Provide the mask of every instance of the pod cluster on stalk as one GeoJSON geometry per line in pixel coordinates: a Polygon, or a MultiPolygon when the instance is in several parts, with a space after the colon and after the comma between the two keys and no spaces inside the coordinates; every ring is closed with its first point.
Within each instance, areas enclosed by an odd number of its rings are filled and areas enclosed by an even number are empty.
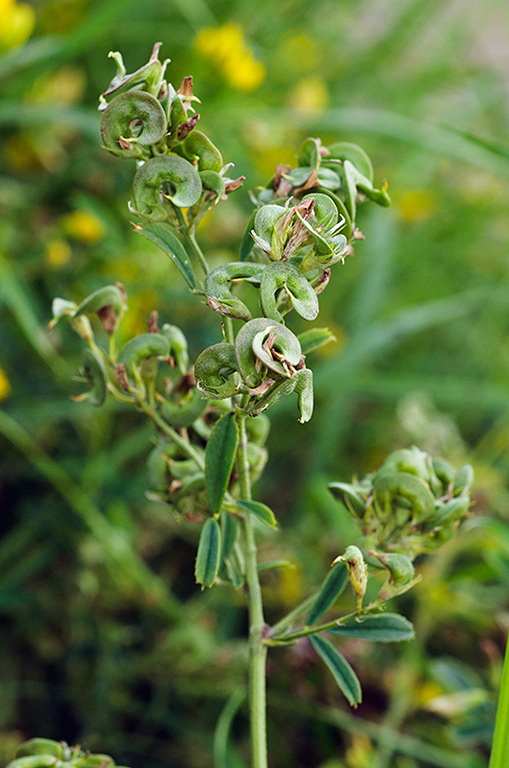
{"type": "Polygon", "coordinates": [[[69,746],[65,743],[43,738],[33,738],[23,743],[18,747],[15,759],[8,764],[7,768],[126,768],[117,766],[113,758],[105,754],[92,753],[88,751],[83,751],[80,746],[69,746]]]}
{"type": "MultiPolygon", "coordinates": [[[[412,448],[399,450],[391,453],[378,470],[350,483],[338,482],[329,483],[329,487],[334,496],[343,503],[360,525],[368,548],[372,547],[388,553],[403,552],[412,559],[421,552],[432,551],[450,539],[459,522],[468,512],[471,505],[470,493],[474,477],[472,465],[466,464],[457,469],[443,458],[433,458],[413,445],[412,448]]],[[[386,565],[382,557],[381,564],[386,565]]]]}

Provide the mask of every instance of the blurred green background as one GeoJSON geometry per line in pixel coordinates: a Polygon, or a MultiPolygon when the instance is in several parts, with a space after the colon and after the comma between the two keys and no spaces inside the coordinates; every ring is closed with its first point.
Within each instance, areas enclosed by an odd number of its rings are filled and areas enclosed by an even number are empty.
{"type": "Polygon", "coordinates": [[[245,612],[242,596],[222,587],[200,594],[192,573],[198,527],[175,521],[163,506],[147,500],[145,463],[153,431],[140,416],[113,404],[100,410],[72,400],[81,347],[68,328],[46,331],[54,296],[78,301],[100,286],[122,280],[130,297],[124,338],[143,330],[151,309],[187,330],[193,355],[220,338],[208,312],[192,298],[166,257],[131,231],[127,206],[133,166],[101,151],[97,100],[115,72],[107,52],[121,50],[129,72],[145,63],[156,40],[163,41],[161,55],[173,59],[166,76],[176,85],[192,73],[204,128],[248,182],[202,224],[201,241],[213,264],[235,256],[251,207],[247,190],[265,182],[278,162],[290,162],[306,135],[359,142],[373,156],[376,183],[388,178],[393,207],[360,212],[365,237],[322,295],[320,323],[333,329],[339,341],[316,360],[316,417],[305,427],[297,423],[293,402],[274,409],[269,465],[255,491],[276,510],[283,533],[261,537],[262,559],[286,558],[296,565],[263,576],[268,619],[274,621],[312,590],[337,554],[357,537],[354,527],[325,484],[374,469],[391,449],[415,444],[459,464],[469,459],[476,469],[475,513],[441,552],[421,562],[422,586],[400,600],[399,610],[416,622],[418,639],[402,646],[377,646],[349,640],[342,649],[359,673],[365,701],[353,714],[305,644],[273,652],[269,666],[269,733],[274,768],[486,768],[509,614],[509,248],[509,146],[509,11],[505,0],[314,0],[143,0],[57,0],[29,3],[0,0],[0,399],[0,530],[0,766],[9,762],[19,741],[35,735],[77,742],[135,768],[199,768],[212,765],[235,768],[248,765],[246,713],[242,705],[232,725],[232,746],[224,747],[225,702],[240,701],[244,677],[245,612]]]}

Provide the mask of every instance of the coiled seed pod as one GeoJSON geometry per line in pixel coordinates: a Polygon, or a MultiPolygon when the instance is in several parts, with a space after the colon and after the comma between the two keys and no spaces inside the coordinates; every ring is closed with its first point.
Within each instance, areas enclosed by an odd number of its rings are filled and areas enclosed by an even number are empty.
{"type": "Polygon", "coordinates": [[[264,265],[242,262],[234,262],[218,267],[210,272],[205,279],[204,290],[207,297],[208,306],[224,315],[246,321],[251,320],[251,314],[245,303],[231,293],[231,289],[235,282],[243,280],[249,281],[255,285],[259,285],[264,265]]]}
{"type": "Polygon", "coordinates": [[[234,346],[228,343],[222,342],[205,349],[199,356],[195,364],[195,375],[198,389],[210,397],[220,399],[230,397],[236,393],[237,385],[228,378],[238,370],[234,346]]]}
{"type": "Polygon", "coordinates": [[[219,172],[223,167],[223,159],[219,150],[207,136],[201,132],[195,129],[184,140],[179,146],[178,151],[188,160],[194,164],[196,163],[199,171],[214,171],[219,172]]]}
{"type": "Polygon", "coordinates": [[[151,220],[157,220],[166,218],[164,198],[168,199],[177,207],[186,208],[194,205],[200,197],[202,190],[202,183],[198,172],[191,163],[178,155],[164,155],[148,159],[138,170],[133,181],[133,200],[135,209],[141,216],[151,220]]]}
{"type": "Polygon", "coordinates": [[[284,289],[293,307],[299,315],[308,320],[312,320],[317,317],[319,310],[317,295],[308,280],[294,267],[290,264],[281,262],[275,262],[266,266],[261,276],[260,283],[260,302],[263,314],[267,317],[281,323],[283,317],[276,307],[276,294],[280,289],[284,289]]]}
{"type": "Polygon", "coordinates": [[[114,154],[129,157],[143,156],[138,145],[145,147],[155,144],[163,138],[167,130],[167,119],[163,108],[157,98],[146,92],[140,91],[130,91],[114,97],[104,112],[101,123],[101,134],[105,148],[114,154]]]}
{"type": "Polygon", "coordinates": [[[239,371],[244,382],[249,387],[257,387],[265,380],[267,374],[264,367],[284,378],[291,378],[302,358],[300,344],[296,336],[287,328],[279,323],[263,318],[257,318],[248,322],[240,329],[235,341],[235,352],[239,371]]]}
{"type": "Polygon", "coordinates": [[[194,388],[187,397],[178,402],[166,401],[161,405],[161,413],[165,420],[173,427],[177,429],[190,427],[205,410],[208,404],[198,389],[194,388]]]}
{"type": "Polygon", "coordinates": [[[90,386],[90,391],[74,399],[83,400],[87,399],[93,405],[100,406],[104,403],[107,393],[108,375],[105,363],[97,354],[87,347],[83,350],[81,371],[90,386]]]}

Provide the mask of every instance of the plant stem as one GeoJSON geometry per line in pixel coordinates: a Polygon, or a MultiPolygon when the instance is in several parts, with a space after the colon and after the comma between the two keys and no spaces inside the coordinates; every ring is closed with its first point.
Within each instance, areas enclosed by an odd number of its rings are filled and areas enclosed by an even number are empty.
{"type": "Polygon", "coordinates": [[[187,238],[192,250],[204,272],[205,276],[211,271],[202,250],[197,241],[193,229],[187,231],[187,238]]]}
{"type": "MultiPolygon", "coordinates": [[[[305,637],[335,628],[354,618],[363,616],[380,608],[380,602],[372,605],[361,611],[354,611],[349,614],[323,624],[311,627],[305,627],[298,631],[269,638],[264,641],[268,645],[276,645],[289,643],[305,637]]],[[[298,606],[299,610],[303,606],[298,606]]]]}
{"type": "Polygon", "coordinates": [[[145,412],[158,426],[165,434],[169,437],[186,453],[188,457],[194,459],[200,468],[204,469],[204,459],[195,449],[193,445],[186,440],[163,419],[156,410],[144,401],[138,403],[139,408],[145,412]]]}
{"type": "MultiPolygon", "coordinates": [[[[248,514],[243,514],[241,521],[244,553],[246,564],[246,579],[248,595],[249,619],[249,696],[252,760],[252,768],[267,768],[266,703],[266,658],[267,648],[264,643],[265,624],[261,589],[257,566],[257,554],[252,517],[248,514]]],[[[242,497],[247,500],[251,500],[251,487],[247,457],[247,438],[245,424],[245,414],[238,413],[238,421],[240,434],[237,458],[237,466],[242,497]]]]}

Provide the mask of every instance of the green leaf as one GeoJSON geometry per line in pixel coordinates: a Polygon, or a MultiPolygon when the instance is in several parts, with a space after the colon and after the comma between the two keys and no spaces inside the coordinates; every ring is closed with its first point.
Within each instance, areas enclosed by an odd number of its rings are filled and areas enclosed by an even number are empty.
{"type": "Polygon", "coordinates": [[[238,444],[238,429],[233,412],[229,412],[219,419],[213,429],[207,444],[205,455],[205,476],[210,507],[210,511],[213,515],[219,512],[227,489],[234,462],[238,444]]]}
{"type": "Polygon", "coordinates": [[[322,584],[316,600],[308,614],[306,621],[307,626],[313,625],[325,612],[340,595],[343,591],[348,580],[348,572],[345,562],[340,562],[333,566],[330,570],[322,584]]]}
{"type": "Polygon", "coordinates": [[[337,341],[337,340],[333,333],[327,328],[312,328],[298,335],[298,339],[301,345],[302,354],[306,355],[326,344],[332,341],[337,341]]]}
{"type": "Polygon", "coordinates": [[[175,232],[168,223],[161,221],[144,221],[142,223],[134,225],[134,231],[142,235],[155,244],[169,256],[179,270],[191,289],[194,289],[196,285],[196,279],[189,259],[186,250],[175,232]]]}
{"type": "Polygon", "coordinates": [[[220,560],[220,545],[221,535],[219,525],[214,518],[208,518],[204,524],[201,532],[197,555],[195,566],[195,573],[196,581],[204,587],[211,587],[216,579],[218,573],[220,560]]]}
{"type": "Polygon", "coordinates": [[[247,261],[254,246],[254,241],[251,232],[253,230],[255,217],[259,209],[255,209],[252,214],[248,222],[244,236],[241,244],[239,256],[239,261],[247,261]]]}
{"type": "Polygon", "coordinates": [[[331,672],[339,687],[351,705],[355,707],[362,701],[362,693],[360,683],[354,671],[344,657],[326,640],[320,636],[312,636],[310,641],[315,650],[331,672]]]}
{"type": "Polygon", "coordinates": [[[490,760],[489,764],[489,768],[502,768],[506,763],[509,746],[509,641],[507,644],[504,664],[502,674],[500,692],[497,710],[494,735],[490,760]]]}
{"type": "Polygon", "coordinates": [[[262,523],[271,528],[277,528],[277,520],[272,510],[265,504],[258,502],[241,499],[237,501],[238,506],[254,515],[262,523]]]}
{"type": "Polygon", "coordinates": [[[224,561],[231,555],[238,533],[238,522],[233,516],[223,511],[220,515],[221,541],[221,560],[224,561]]]}
{"type": "Polygon", "coordinates": [[[328,631],[332,634],[350,638],[355,638],[380,642],[397,642],[405,640],[411,640],[414,636],[414,632],[412,623],[402,616],[390,613],[363,617],[347,622],[328,631]]]}
{"type": "Polygon", "coordinates": [[[258,572],[260,572],[274,568],[291,568],[295,569],[296,568],[295,564],[289,561],[280,559],[282,560],[273,560],[258,564],[257,568],[258,572]]]}

